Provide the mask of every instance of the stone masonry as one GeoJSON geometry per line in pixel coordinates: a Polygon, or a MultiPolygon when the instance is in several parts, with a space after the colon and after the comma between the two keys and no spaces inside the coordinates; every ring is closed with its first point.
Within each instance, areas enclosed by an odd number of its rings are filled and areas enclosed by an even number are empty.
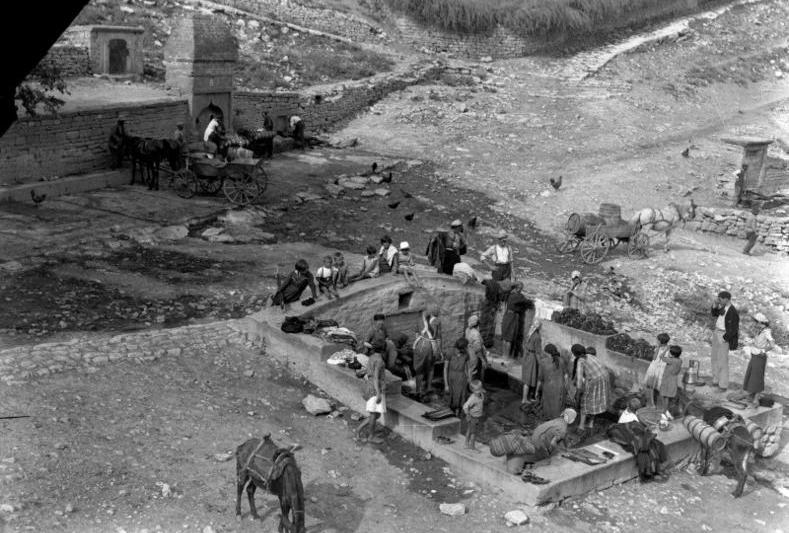
{"type": "MultiPolygon", "coordinates": [[[[685,228],[693,230],[731,236],[744,239],[746,221],[754,215],[747,210],[728,208],[716,208],[702,207],[697,210],[695,218],[685,224],[685,228]]],[[[789,217],[774,217],[761,215],[756,216],[757,224],[758,242],[765,246],[781,252],[789,252],[789,217]]]]}
{"type": "Polygon", "coordinates": [[[73,339],[69,341],[20,346],[0,351],[0,378],[7,385],[21,384],[31,379],[74,369],[93,373],[97,366],[112,361],[130,360],[142,363],[153,361],[166,356],[178,356],[195,349],[217,352],[231,345],[253,346],[233,320],[206,324],[117,335],[93,336],[73,339]]]}
{"type": "MultiPolygon", "coordinates": [[[[88,76],[92,74],[91,61],[88,48],[84,47],[67,45],[56,45],[51,48],[47,54],[39,63],[38,68],[49,65],[57,66],[60,70],[62,77],[67,78],[88,76]]],[[[32,76],[35,77],[35,69],[32,76]]]]}

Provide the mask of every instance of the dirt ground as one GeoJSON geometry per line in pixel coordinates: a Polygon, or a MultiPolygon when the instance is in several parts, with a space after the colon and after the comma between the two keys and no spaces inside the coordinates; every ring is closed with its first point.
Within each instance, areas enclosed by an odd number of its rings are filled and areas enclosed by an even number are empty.
{"type": "MultiPolygon", "coordinates": [[[[222,196],[181,199],[172,190],[153,193],[132,186],[46,200],[42,205],[0,205],[0,344],[27,345],[109,332],[160,328],[243,316],[264,306],[277,278],[302,256],[314,267],[326,253],[341,249],[353,268],[364,248],[386,234],[422,253],[430,233],[455,218],[480,222],[469,235],[472,258],[488,245],[496,228],[509,230],[517,255],[517,272],[530,294],[548,300],[560,297],[570,271],[579,268],[590,281],[596,307],[633,336],[650,336],[664,329],[705,366],[709,348],[703,316],[709,298],[723,287],[730,289],[740,310],[764,309],[789,324],[789,261],[758,246],[754,257],[742,257],[737,239],[680,231],[672,236],[672,252],[664,254],[655,240],[647,260],[632,260],[616,249],[603,264],[591,268],[555,250],[560,228],[571,211],[595,211],[602,200],[621,203],[625,217],[640,207],[661,206],[690,192],[700,205],[723,205],[712,192],[713,178],[738,166],[740,153],[719,140],[729,134],[789,135],[789,83],[775,71],[786,72],[786,2],[767,1],[736,9],[714,21],[695,24],[684,37],[617,57],[592,77],[577,83],[560,74],[574,68],[571,58],[527,58],[476,66],[487,79],[466,85],[421,85],[387,97],[336,136],[359,138],[359,148],[340,150],[325,147],[278,155],[267,167],[271,181],[260,206],[231,211],[222,196]],[[337,186],[336,181],[366,172],[374,161],[393,174],[387,197],[337,186]],[[207,229],[233,230],[228,219],[244,222],[229,244],[200,238],[207,229]],[[173,240],[163,228],[186,227],[188,238],[173,240]],[[626,284],[628,298],[610,293],[611,280],[626,284]],[[563,187],[554,192],[547,178],[563,175],[563,187]]],[[[145,366],[130,363],[110,364],[91,374],[62,373],[14,387],[0,386],[4,414],[31,414],[31,419],[0,420],[0,514],[11,531],[271,531],[275,527],[273,498],[259,494],[264,524],[234,520],[233,462],[217,460],[249,436],[270,432],[278,442],[305,444],[299,455],[305,482],[309,531],[501,531],[505,512],[520,506],[501,494],[474,486],[446,471],[446,465],[391,435],[381,448],[357,447],[350,438],[349,412],[335,419],[309,417],[299,403],[311,387],[290,375],[258,347],[235,343],[218,354],[195,346],[145,366]],[[470,510],[463,518],[439,515],[437,503],[463,501],[470,510]]],[[[787,522],[786,499],[777,489],[786,477],[784,461],[757,463],[761,482],[750,481],[741,500],[730,499],[734,480],[720,475],[705,478],[680,470],[665,484],[629,483],[554,506],[527,510],[533,522],[524,528],[554,531],[671,531],[694,527],[706,531],[783,531],[787,522]]],[[[768,364],[767,388],[783,397],[789,395],[789,360],[778,354],[768,364]]],[[[740,381],[747,361],[739,351],[732,354],[732,380],[740,381]]]]}

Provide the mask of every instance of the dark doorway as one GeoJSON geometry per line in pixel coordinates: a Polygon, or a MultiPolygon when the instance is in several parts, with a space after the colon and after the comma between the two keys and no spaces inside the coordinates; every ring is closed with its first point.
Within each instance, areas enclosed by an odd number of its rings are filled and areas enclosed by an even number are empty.
{"type": "Polygon", "coordinates": [[[128,62],[129,52],[126,41],[123,39],[111,39],[108,44],[109,56],[109,74],[126,74],[128,70],[127,60],[128,62]]]}

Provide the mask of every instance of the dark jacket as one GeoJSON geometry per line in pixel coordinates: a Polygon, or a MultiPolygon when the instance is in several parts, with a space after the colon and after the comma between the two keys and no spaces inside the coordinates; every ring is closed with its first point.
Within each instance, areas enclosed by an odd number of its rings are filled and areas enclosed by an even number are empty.
{"type": "MultiPolygon", "coordinates": [[[[739,322],[739,314],[733,305],[729,305],[729,309],[724,318],[724,323],[725,331],[723,338],[729,345],[729,349],[733,350],[737,348],[738,344],[739,322]]],[[[722,314],[724,308],[720,308],[713,306],[711,309],[711,313],[715,320],[722,314]]]]}

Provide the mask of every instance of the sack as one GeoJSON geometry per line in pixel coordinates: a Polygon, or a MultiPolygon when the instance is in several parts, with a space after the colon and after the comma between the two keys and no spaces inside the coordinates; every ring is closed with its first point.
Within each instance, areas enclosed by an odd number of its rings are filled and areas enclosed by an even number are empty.
{"type": "Polygon", "coordinates": [[[304,328],[304,323],[302,319],[296,316],[286,316],[284,321],[281,326],[281,331],[288,333],[299,333],[303,332],[304,328]]]}
{"type": "Polygon", "coordinates": [[[519,431],[499,435],[490,440],[489,445],[490,452],[494,457],[498,457],[510,454],[519,455],[534,454],[536,450],[534,446],[529,439],[522,436],[519,431]]]}

